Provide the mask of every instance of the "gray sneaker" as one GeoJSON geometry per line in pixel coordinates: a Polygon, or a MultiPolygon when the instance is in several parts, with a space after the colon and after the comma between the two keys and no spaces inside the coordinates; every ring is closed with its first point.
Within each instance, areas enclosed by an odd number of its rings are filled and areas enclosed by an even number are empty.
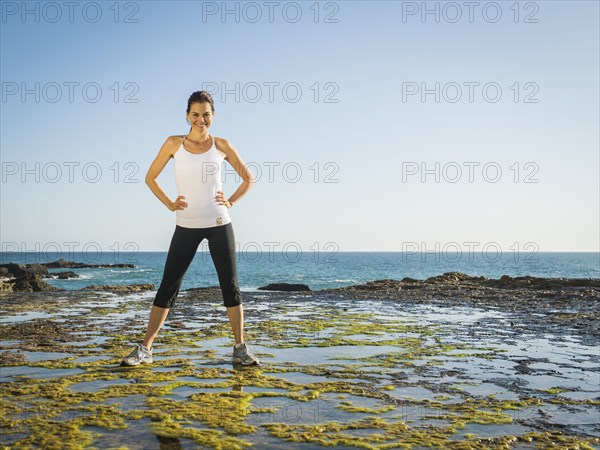
{"type": "Polygon", "coordinates": [[[251,351],[249,347],[244,342],[240,347],[236,349],[234,345],[233,351],[233,355],[232,359],[233,363],[240,363],[243,365],[259,365],[260,363],[258,359],[251,351]]]}
{"type": "Polygon", "coordinates": [[[152,352],[152,348],[147,349],[141,345],[143,344],[137,344],[136,348],[126,357],[122,361],[121,365],[135,366],[141,363],[146,363],[151,364],[153,361],[152,352]]]}

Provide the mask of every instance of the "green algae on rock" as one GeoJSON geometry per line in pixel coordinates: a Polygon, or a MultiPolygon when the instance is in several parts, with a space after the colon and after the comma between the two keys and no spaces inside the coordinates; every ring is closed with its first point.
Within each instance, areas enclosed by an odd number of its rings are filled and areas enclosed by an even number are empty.
{"type": "MultiPolygon", "coordinates": [[[[482,317],[489,316],[491,321],[477,326],[474,333],[465,333],[461,320],[449,321],[450,308],[438,310],[425,322],[429,310],[419,305],[376,303],[368,313],[364,303],[348,309],[337,307],[338,298],[293,303],[273,292],[254,302],[248,293],[249,322],[247,340],[252,340],[265,364],[258,368],[237,368],[229,364],[231,331],[226,320],[215,320],[208,314],[216,300],[183,299],[157,340],[154,365],[120,368],[120,360],[143,335],[143,321],[126,316],[149,305],[139,299],[113,307],[95,305],[102,297],[72,300],[63,292],[60,297],[36,298],[32,305],[49,314],[59,313],[66,305],[81,307],[81,312],[56,323],[50,316],[0,326],[7,334],[5,350],[22,350],[21,357],[3,359],[1,365],[7,374],[0,386],[1,427],[0,444],[14,448],[48,447],[93,448],[98,438],[140,425],[147,433],[166,438],[188,440],[208,448],[240,449],[262,444],[265,433],[272,439],[309,443],[313,446],[343,445],[369,449],[430,447],[460,449],[507,448],[523,445],[545,448],[555,445],[565,448],[592,448],[599,439],[584,435],[590,427],[559,433],[542,416],[530,421],[526,416],[549,407],[569,415],[578,408],[598,409],[600,401],[575,384],[565,389],[559,379],[538,389],[517,382],[523,356],[511,354],[521,337],[513,332],[505,341],[500,334],[476,338],[496,321],[509,320],[496,311],[477,311],[482,317]],[[306,423],[281,422],[286,408],[313,412],[326,405],[328,414],[300,416],[306,423]],[[483,383],[500,387],[498,391],[477,390],[483,383]],[[494,438],[478,436],[476,429],[498,434],[494,438]],[[573,399],[560,393],[577,390],[581,398],[573,399]],[[493,364],[496,378],[485,375],[493,364]],[[54,332],[58,340],[41,339],[54,332]],[[317,357],[326,351],[331,360],[317,357]],[[252,311],[268,302],[268,308],[252,311]],[[297,355],[310,355],[310,362],[297,355]],[[516,398],[500,398],[507,393],[516,398]]],[[[28,312],[22,298],[6,303],[13,312],[28,312]]],[[[583,354],[580,358],[593,363],[593,357],[583,354]]],[[[511,316],[509,321],[530,320],[511,316]]],[[[567,362],[564,367],[577,370],[567,362]]]]}

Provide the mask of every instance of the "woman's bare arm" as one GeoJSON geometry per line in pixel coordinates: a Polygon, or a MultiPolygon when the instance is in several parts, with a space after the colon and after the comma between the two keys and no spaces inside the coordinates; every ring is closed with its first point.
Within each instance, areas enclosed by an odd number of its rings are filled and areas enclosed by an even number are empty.
{"type": "Polygon", "coordinates": [[[240,176],[242,178],[243,182],[227,201],[233,206],[242,196],[244,196],[253,185],[255,181],[252,173],[249,169],[244,161],[243,161],[236,148],[226,139],[221,138],[219,142],[221,151],[226,154],[225,160],[229,162],[229,163],[240,176]]]}
{"type": "Polygon", "coordinates": [[[174,151],[178,148],[179,140],[178,136],[171,136],[166,139],[159,152],[149,169],[144,180],[155,195],[169,210],[173,211],[177,209],[182,209],[188,204],[178,199],[185,197],[179,196],[175,202],[172,202],[160,186],[156,180],[172,156],[174,151]]]}

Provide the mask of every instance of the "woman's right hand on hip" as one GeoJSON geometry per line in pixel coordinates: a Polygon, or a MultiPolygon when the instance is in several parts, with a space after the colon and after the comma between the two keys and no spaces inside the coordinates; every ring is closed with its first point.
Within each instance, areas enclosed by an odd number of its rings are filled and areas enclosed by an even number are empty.
{"type": "Polygon", "coordinates": [[[176,200],[169,205],[169,209],[172,211],[181,210],[186,209],[188,205],[186,201],[180,200],[185,198],[184,196],[180,195],[179,195],[176,200]]]}

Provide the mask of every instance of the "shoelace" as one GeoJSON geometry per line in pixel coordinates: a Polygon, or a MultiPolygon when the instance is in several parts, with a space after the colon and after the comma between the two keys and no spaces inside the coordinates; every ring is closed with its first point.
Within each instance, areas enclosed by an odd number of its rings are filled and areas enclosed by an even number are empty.
{"type": "Polygon", "coordinates": [[[143,355],[143,351],[141,346],[137,346],[135,350],[134,352],[135,352],[133,356],[137,358],[138,359],[142,359],[143,355]]]}
{"type": "Polygon", "coordinates": [[[243,354],[243,355],[252,358],[250,359],[254,359],[254,357],[251,357],[250,354],[251,354],[250,349],[247,345],[244,349],[243,354]]]}

